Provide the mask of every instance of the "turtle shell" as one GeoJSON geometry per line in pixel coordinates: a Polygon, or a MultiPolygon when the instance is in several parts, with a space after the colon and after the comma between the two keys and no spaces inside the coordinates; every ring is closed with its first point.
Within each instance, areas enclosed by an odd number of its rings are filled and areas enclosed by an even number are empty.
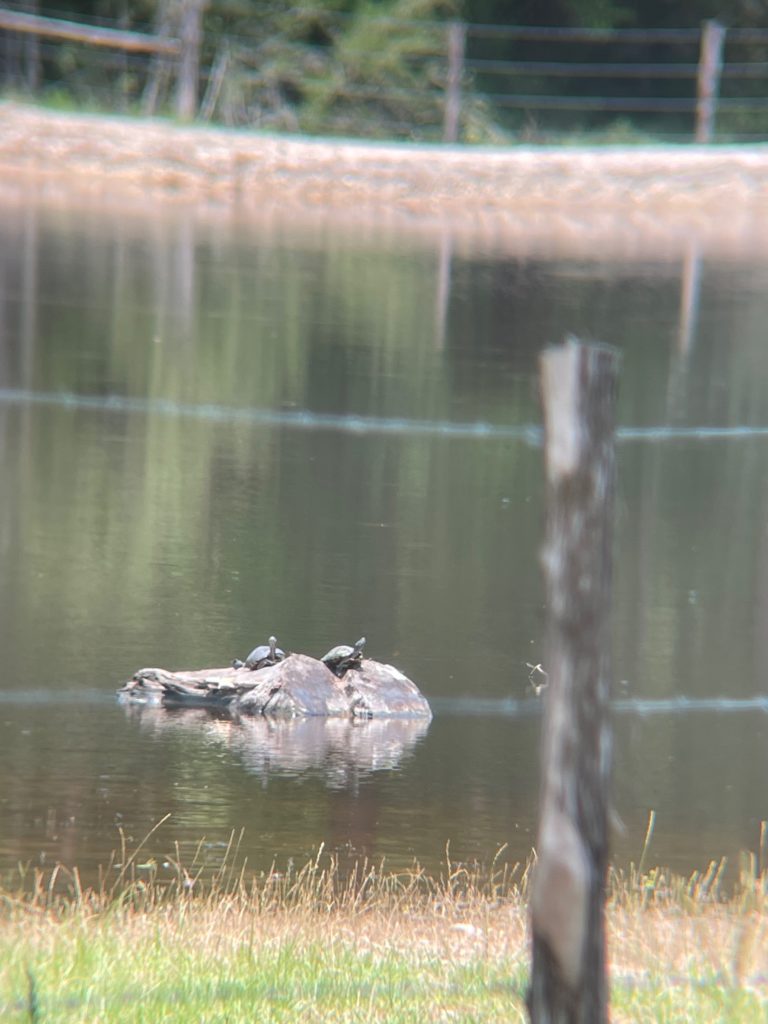
{"type": "Polygon", "coordinates": [[[264,666],[260,663],[270,665],[285,658],[285,653],[280,649],[275,646],[273,655],[273,647],[276,642],[274,638],[270,638],[270,642],[264,645],[260,645],[252,650],[245,661],[245,667],[253,670],[264,666]]]}
{"type": "Polygon", "coordinates": [[[324,655],[320,660],[327,664],[336,664],[354,655],[355,652],[353,647],[349,645],[337,645],[324,655]]]}
{"type": "Polygon", "coordinates": [[[322,662],[336,674],[341,675],[354,663],[362,661],[362,651],[365,644],[365,637],[361,637],[354,646],[344,645],[339,645],[333,648],[321,658],[322,662]]]}

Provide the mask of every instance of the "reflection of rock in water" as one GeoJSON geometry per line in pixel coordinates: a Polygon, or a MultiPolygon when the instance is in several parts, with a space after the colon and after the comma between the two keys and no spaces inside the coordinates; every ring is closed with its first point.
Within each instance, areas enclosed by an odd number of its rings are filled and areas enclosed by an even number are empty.
{"type": "Polygon", "coordinates": [[[240,756],[248,770],[266,779],[272,774],[296,774],[314,770],[324,777],[328,785],[342,787],[366,774],[396,768],[429,729],[429,719],[356,719],[338,718],[272,719],[264,717],[233,717],[224,711],[218,714],[199,708],[169,710],[151,705],[125,705],[126,716],[158,735],[172,731],[194,731],[208,742],[221,743],[240,756]]]}

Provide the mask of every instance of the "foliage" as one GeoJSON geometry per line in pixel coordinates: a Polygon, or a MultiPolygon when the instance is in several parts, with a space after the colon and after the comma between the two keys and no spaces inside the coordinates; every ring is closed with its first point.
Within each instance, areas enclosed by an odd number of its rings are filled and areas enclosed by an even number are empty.
{"type": "Polygon", "coordinates": [[[226,91],[218,107],[221,118],[229,124],[247,123],[261,127],[375,137],[407,136],[424,125],[433,129],[441,124],[443,96],[444,19],[457,12],[452,0],[387,0],[383,3],[327,4],[298,10],[287,4],[273,4],[258,22],[234,5],[224,10],[212,10],[206,20],[207,38],[228,49],[231,62],[226,91]]]}
{"type": "MultiPolygon", "coordinates": [[[[698,28],[703,19],[714,17],[733,27],[764,27],[763,5],[737,0],[718,5],[706,0],[685,4],[680,0],[549,0],[535,4],[518,0],[312,0],[300,6],[287,0],[211,0],[204,6],[200,99],[207,98],[206,115],[229,125],[360,137],[435,140],[441,139],[447,74],[447,22],[458,18],[472,25],[543,25],[605,30],[632,28],[698,28]]],[[[42,93],[69,93],[75,103],[91,108],[150,113],[173,111],[174,73],[170,61],[67,42],[38,45],[31,37],[10,36],[0,61],[6,91],[42,93]]],[[[461,138],[469,142],[492,143],[537,139],[539,121],[546,123],[548,136],[610,128],[616,112],[519,110],[503,105],[506,96],[531,94],[549,96],[598,95],[672,99],[692,97],[695,87],[691,77],[664,79],[602,75],[598,80],[558,75],[468,73],[464,74],[461,138]]],[[[533,40],[524,46],[501,33],[470,34],[466,56],[476,61],[573,61],[697,62],[699,43],[690,41],[671,50],[646,41],[613,49],[589,41],[566,47],[559,40],[533,40]]],[[[184,6],[195,0],[98,0],[56,0],[45,13],[73,19],[178,35],[184,6]]],[[[626,118],[636,131],[691,135],[691,113],[651,115],[636,111],[626,118]]],[[[724,133],[761,134],[764,118],[758,108],[721,115],[719,126],[724,133]]],[[[760,77],[725,83],[756,102],[765,90],[760,77]]],[[[732,60],[762,61],[762,43],[742,42],[733,51],[732,60]]]]}
{"type": "Polygon", "coordinates": [[[304,126],[309,131],[327,130],[348,134],[403,135],[422,126],[439,126],[442,119],[444,30],[433,20],[452,11],[452,5],[444,0],[390,0],[381,12],[381,5],[367,4],[357,11],[335,43],[332,74],[310,84],[304,126]],[[364,130],[366,125],[373,125],[374,132],[364,130]]]}

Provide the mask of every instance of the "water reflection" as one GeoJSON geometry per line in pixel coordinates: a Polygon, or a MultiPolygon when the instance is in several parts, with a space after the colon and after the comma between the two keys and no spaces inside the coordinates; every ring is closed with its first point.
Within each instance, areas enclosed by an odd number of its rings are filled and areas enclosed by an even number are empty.
{"type": "MultiPolygon", "coordinates": [[[[308,431],[330,431],[358,435],[375,434],[475,439],[479,440],[498,439],[522,441],[535,446],[542,444],[542,429],[536,424],[507,425],[478,422],[470,423],[324,414],[304,410],[234,409],[226,406],[182,404],[160,400],[148,400],[111,395],[97,397],[63,392],[52,393],[0,388],[0,405],[39,405],[129,414],[142,414],[229,423],[244,423],[253,426],[275,426],[308,431]]],[[[768,436],[768,426],[745,426],[692,426],[618,427],[615,432],[616,441],[645,441],[658,442],[674,440],[702,441],[755,438],[768,436]]]]}
{"type": "Polygon", "coordinates": [[[695,340],[699,317],[701,297],[702,259],[698,243],[694,240],[687,245],[683,260],[680,309],[680,324],[678,334],[678,352],[682,361],[689,356],[695,340]]]}
{"type": "Polygon", "coordinates": [[[396,858],[438,862],[447,839],[461,855],[489,857],[506,841],[516,858],[528,855],[536,806],[538,719],[525,664],[541,662],[544,612],[538,555],[543,521],[536,368],[540,348],[571,332],[617,344],[623,352],[614,631],[616,676],[625,682],[617,717],[617,772],[629,852],[640,849],[649,807],[659,810],[657,837],[678,868],[735,848],[768,813],[764,770],[768,592],[768,345],[768,235],[756,221],[681,232],[668,224],[608,223],[590,214],[569,225],[527,221],[479,226],[243,216],[200,206],[124,211],[112,205],[0,194],[0,691],[0,767],[7,786],[0,798],[1,864],[37,851],[96,864],[112,850],[117,815],[141,836],[169,810],[187,842],[256,822],[249,858],[310,851],[330,836],[396,858]],[[378,734],[373,727],[298,723],[273,737],[264,724],[162,717],[134,721],[93,696],[97,687],[111,692],[143,663],[182,669],[224,663],[274,631],[289,648],[323,652],[345,637],[368,635],[373,656],[403,666],[439,710],[429,733],[378,734]]]}
{"type": "Polygon", "coordinates": [[[368,774],[396,769],[426,735],[429,721],[396,719],[363,721],[350,719],[319,718],[270,720],[259,716],[240,717],[213,713],[205,709],[167,709],[150,706],[125,705],[125,715],[155,736],[181,731],[190,732],[203,741],[223,745],[240,758],[247,771],[259,776],[265,784],[272,774],[298,774],[312,770],[332,789],[356,784],[368,774]]]}

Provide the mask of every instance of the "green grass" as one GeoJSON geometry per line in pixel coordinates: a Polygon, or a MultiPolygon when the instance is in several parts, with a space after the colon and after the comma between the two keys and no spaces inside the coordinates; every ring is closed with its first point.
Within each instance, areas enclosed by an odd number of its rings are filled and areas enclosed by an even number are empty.
{"type": "MultiPolygon", "coordinates": [[[[434,957],[415,968],[407,952],[359,950],[339,941],[289,941],[241,946],[211,960],[210,949],[195,951],[174,937],[171,949],[162,933],[130,950],[118,939],[90,933],[75,939],[62,935],[55,957],[32,967],[38,992],[38,1021],[294,1021],[418,1021],[442,1019],[514,1020],[513,1006],[522,1021],[523,976],[519,971],[515,986],[499,967],[442,963],[434,957]],[[85,956],[80,951],[84,944],[90,948],[85,956]]],[[[18,998],[15,1007],[4,1006],[3,1021],[29,1021],[28,1010],[18,998]]],[[[16,965],[15,987],[23,992],[25,978],[16,965]]]]}
{"type": "MultiPolygon", "coordinates": [[[[117,881],[85,890],[74,873],[37,874],[0,891],[0,1020],[44,1024],[192,1022],[380,1022],[384,1024],[430,1021],[494,1022],[526,1021],[524,998],[528,972],[527,871],[468,868],[447,863],[442,878],[430,878],[418,869],[398,875],[363,862],[347,873],[322,852],[299,872],[273,871],[254,876],[234,867],[237,852],[233,848],[218,871],[205,877],[175,862],[174,877],[164,879],[124,849],[104,875],[117,881]]],[[[683,881],[658,871],[612,878],[607,914],[613,1021],[763,1022],[768,1020],[768,907],[766,879],[752,865],[728,899],[719,894],[722,865],[683,881]]]]}

